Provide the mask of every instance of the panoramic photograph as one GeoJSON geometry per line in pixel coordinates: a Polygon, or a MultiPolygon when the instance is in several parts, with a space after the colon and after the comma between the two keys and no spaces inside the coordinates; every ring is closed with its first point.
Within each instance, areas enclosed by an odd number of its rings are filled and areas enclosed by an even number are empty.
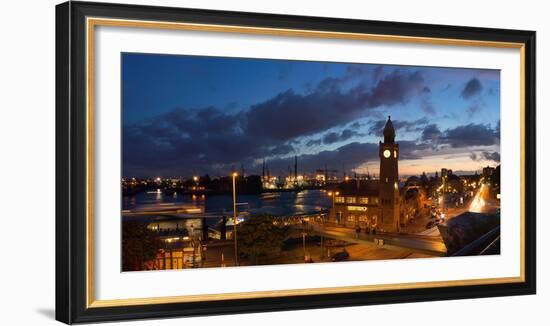
{"type": "Polygon", "coordinates": [[[122,272],[290,264],[331,263],[357,261],[420,258],[452,259],[457,256],[500,255],[500,70],[397,65],[134,53],[121,53],[122,120],[121,219],[121,268],[122,272]]]}

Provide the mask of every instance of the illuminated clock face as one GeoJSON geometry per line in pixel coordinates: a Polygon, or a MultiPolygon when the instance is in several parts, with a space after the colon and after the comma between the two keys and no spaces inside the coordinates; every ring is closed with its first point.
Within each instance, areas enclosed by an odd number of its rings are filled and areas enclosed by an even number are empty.
{"type": "Polygon", "coordinates": [[[391,154],[390,150],[386,150],[388,149],[384,150],[383,154],[385,158],[389,158],[391,155],[391,154]]]}

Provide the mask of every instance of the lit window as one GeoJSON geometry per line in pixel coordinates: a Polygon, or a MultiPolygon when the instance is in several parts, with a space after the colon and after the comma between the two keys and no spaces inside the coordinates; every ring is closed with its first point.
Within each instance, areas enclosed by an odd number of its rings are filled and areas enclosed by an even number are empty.
{"type": "Polygon", "coordinates": [[[338,203],[344,203],[344,197],[335,197],[335,202],[338,203]]]}
{"type": "Polygon", "coordinates": [[[354,197],[346,197],[346,203],[352,204],[356,203],[356,198],[354,197]]]}
{"type": "Polygon", "coordinates": [[[369,202],[369,198],[367,197],[362,197],[359,199],[359,203],[364,204],[368,204],[369,202]]]}
{"type": "Polygon", "coordinates": [[[348,215],[348,221],[355,221],[355,216],[353,215],[348,215]]]}

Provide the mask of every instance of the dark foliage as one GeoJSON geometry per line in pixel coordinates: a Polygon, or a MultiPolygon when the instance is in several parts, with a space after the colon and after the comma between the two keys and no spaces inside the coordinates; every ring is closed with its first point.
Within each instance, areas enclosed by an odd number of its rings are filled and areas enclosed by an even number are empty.
{"type": "Polygon", "coordinates": [[[248,259],[255,264],[261,264],[263,260],[269,257],[273,257],[278,255],[282,249],[283,245],[289,234],[289,228],[281,224],[279,220],[268,215],[251,218],[239,225],[238,232],[238,239],[239,255],[248,259]]]}
{"type": "Polygon", "coordinates": [[[154,259],[158,251],[161,247],[161,243],[155,232],[147,228],[147,224],[134,221],[130,221],[126,222],[123,222],[122,241],[122,271],[132,271],[143,270],[145,263],[154,259]]]}

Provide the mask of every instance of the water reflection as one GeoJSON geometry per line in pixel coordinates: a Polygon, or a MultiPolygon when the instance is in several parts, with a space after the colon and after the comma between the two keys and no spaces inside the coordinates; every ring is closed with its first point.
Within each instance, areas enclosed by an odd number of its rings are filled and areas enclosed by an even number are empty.
{"type": "MultiPolygon", "coordinates": [[[[297,214],[310,214],[319,213],[325,211],[331,207],[331,201],[325,192],[318,190],[307,190],[300,192],[267,193],[252,195],[237,195],[237,201],[241,211],[245,210],[252,214],[270,214],[278,216],[297,214]]],[[[233,209],[233,199],[231,195],[196,195],[166,194],[156,191],[151,192],[142,192],[130,197],[122,197],[122,204],[123,210],[133,210],[138,209],[144,206],[154,206],[158,205],[164,207],[167,205],[190,205],[202,207],[206,213],[220,213],[224,212],[231,213],[233,209]]]]}

